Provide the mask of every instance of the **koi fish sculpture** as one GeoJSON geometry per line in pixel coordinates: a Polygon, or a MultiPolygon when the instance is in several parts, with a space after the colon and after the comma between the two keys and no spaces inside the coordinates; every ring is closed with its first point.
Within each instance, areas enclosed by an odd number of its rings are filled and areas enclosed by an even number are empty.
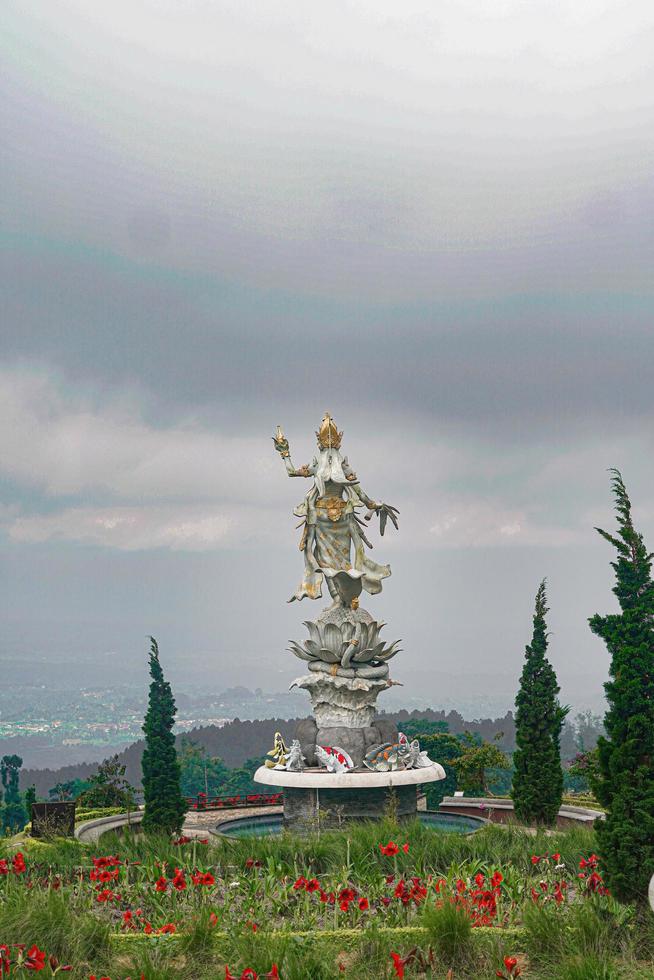
{"type": "Polygon", "coordinates": [[[321,746],[317,745],[315,750],[320,767],[326,768],[328,772],[336,773],[345,772],[354,768],[354,764],[349,754],[339,747],[333,746],[321,746]]]}
{"type": "Polygon", "coordinates": [[[421,750],[417,738],[410,742],[406,735],[400,731],[397,742],[387,742],[372,747],[364,758],[364,765],[373,771],[384,772],[402,770],[413,768],[424,768],[433,765],[426,752],[421,750]]]}

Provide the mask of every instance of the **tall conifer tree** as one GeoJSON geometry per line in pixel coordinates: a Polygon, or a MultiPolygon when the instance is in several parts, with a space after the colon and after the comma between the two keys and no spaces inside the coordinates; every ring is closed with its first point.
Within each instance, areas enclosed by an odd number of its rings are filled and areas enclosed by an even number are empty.
{"type": "Polygon", "coordinates": [[[516,749],[513,758],[515,768],[512,791],[515,814],[522,823],[551,825],[555,822],[561,803],[563,788],[563,776],[560,758],[560,735],[567,708],[562,708],[558,700],[559,688],[555,672],[546,655],[548,645],[546,619],[548,610],[545,583],[543,579],[536,594],[532,641],[526,648],[524,665],[516,698],[516,749]]]}
{"type": "Polygon", "coordinates": [[[142,779],[145,801],[145,812],[142,824],[144,831],[171,834],[180,832],[187,807],[180,789],[180,768],[176,752],[173,730],[176,708],[170,685],[165,679],[159,660],[158,644],[154,638],[150,636],[151,644],[149,664],[151,679],[148,707],[144,722],[145,746],[142,758],[142,779]]]}
{"type": "Polygon", "coordinates": [[[647,552],[642,536],[633,527],[630,502],[620,471],[611,471],[618,527],[617,537],[597,527],[599,533],[617,549],[617,560],[611,563],[617,577],[613,591],[619,602],[621,612],[604,616],[596,615],[589,620],[591,630],[604,640],[610,655],[609,680],[605,685],[608,708],[605,718],[606,737],[599,738],[599,777],[596,793],[600,802],[606,809],[606,820],[595,823],[605,879],[615,897],[624,901],[647,902],[648,881],[654,872],[654,584],[651,577],[652,554],[647,552]]]}

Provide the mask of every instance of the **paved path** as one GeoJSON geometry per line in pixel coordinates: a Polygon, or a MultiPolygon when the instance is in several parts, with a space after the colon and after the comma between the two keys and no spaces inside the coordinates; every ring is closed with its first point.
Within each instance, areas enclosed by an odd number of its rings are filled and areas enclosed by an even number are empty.
{"type": "MultiPolygon", "coordinates": [[[[278,814],[282,812],[282,806],[265,806],[261,807],[249,807],[220,810],[190,811],[186,814],[182,832],[186,836],[193,838],[204,838],[218,830],[222,823],[239,818],[264,814],[278,814]]],[[[129,814],[121,814],[87,821],[78,825],[75,830],[76,838],[85,843],[96,843],[103,834],[114,830],[119,830],[129,824],[138,826],[143,817],[143,811],[139,810],[129,814]]]]}

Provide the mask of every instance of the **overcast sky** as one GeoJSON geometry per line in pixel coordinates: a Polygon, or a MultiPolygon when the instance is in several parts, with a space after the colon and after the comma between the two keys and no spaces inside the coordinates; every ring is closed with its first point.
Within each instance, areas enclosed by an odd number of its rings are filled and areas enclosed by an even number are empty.
{"type": "Polygon", "coordinates": [[[654,549],[654,493],[652,486],[654,247],[654,6],[644,0],[442,0],[360,0],[322,5],[282,0],[113,0],[111,4],[4,0],[2,33],[1,170],[3,291],[0,384],[0,656],[72,657],[87,665],[114,656],[117,678],[146,657],[145,634],[155,633],[175,678],[200,677],[215,691],[235,682],[281,690],[299,671],[285,645],[320,604],[285,605],[302,571],[292,510],[308,487],[287,479],[269,437],[282,422],[297,465],[312,458],[319,419],[327,409],[345,431],[344,448],[368,493],[401,509],[401,529],[375,538],[374,558],[392,563],[393,576],[366,605],[405,646],[394,667],[410,696],[444,697],[453,674],[470,692],[494,682],[510,692],[530,633],[534,594],[543,575],[549,580],[551,653],[567,698],[579,706],[595,701],[608,667],[603,645],[587,630],[587,616],[612,609],[611,549],[592,529],[613,524],[607,467],[620,466],[632,496],[636,521],[654,549]]]}

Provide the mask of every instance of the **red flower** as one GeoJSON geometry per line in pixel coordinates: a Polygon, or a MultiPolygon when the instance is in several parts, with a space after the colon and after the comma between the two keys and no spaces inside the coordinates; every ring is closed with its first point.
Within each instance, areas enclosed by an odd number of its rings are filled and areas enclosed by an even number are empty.
{"type": "Polygon", "coordinates": [[[246,928],[250,928],[255,934],[258,928],[258,927],[256,923],[252,921],[248,920],[245,924],[246,928]]]}
{"type": "Polygon", "coordinates": [[[217,925],[218,921],[218,917],[216,913],[211,911],[210,915],[209,920],[211,926],[214,927],[217,925]]]}
{"type": "Polygon", "coordinates": [[[10,951],[8,946],[4,944],[0,944],[0,977],[9,976],[10,968],[10,951]]]}
{"type": "Polygon", "coordinates": [[[485,877],[483,874],[479,873],[474,878],[476,884],[477,884],[478,888],[482,887],[485,881],[485,877]]]}
{"type": "Polygon", "coordinates": [[[341,911],[346,912],[349,910],[349,901],[342,901],[339,903],[339,907],[341,911]]]}
{"type": "Polygon", "coordinates": [[[491,880],[491,884],[493,888],[498,888],[503,881],[503,874],[499,871],[495,871],[492,876],[491,880]]]}
{"type": "Polygon", "coordinates": [[[403,849],[404,853],[408,853],[409,851],[409,844],[410,843],[406,842],[402,845],[402,851],[403,849]]]}
{"type": "Polygon", "coordinates": [[[242,973],[240,980],[258,980],[258,974],[251,968],[245,968],[242,973]]]}
{"type": "Polygon", "coordinates": [[[159,892],[166,892],[168,883],[164,876],[160,876],[158,880],[156,881],[155,886],[155,890],[159,892]]]}
{"type": "Polygon", "coordinates": [[[531,858],[531,863],[534,865],[538,864],[540,860],[540,857],[536,855],[532,855],[531,858]]]}
{"type": "Polygon", "coordinates": [[[174,934],[176,931],[176,925],[173,923],[168,923],[158,929],[158,934],[174,934]]]}
{"type": "Polygon", "coordinates": [[[116,854],[92,859],[95,869],[101,869],[112,866],[118,866],[122,863],[116,854]]]}
{"type": "Polygon", "coordinates": [[[175,889],[179,891],[187,889],[187,884],[182,870],[176,868],[174,876],[172,880],[172,884],[175,889]]]}
{"type": "Polygon", "coordinates": [[[96,897],[96,901],[100,903],[108,902],[112,900],[114,896],[112,891],[108,889],[104,889],[97,892],[96,897]]]}
{"type": "Polygon", "coordinates": [[[6,859],[0,859],[0,875],[6,876],[9,872],[8,865],[6,859]]]}
{"type": "Polygon", "coordinates": [[[560,853],[555,853],[551,855],[552,859],[558,863],[560,862],[561,858],[561,857],[560,853]]]}
{"type": "Polygon", "coordinates": [[[395,879],[395,875],[387,875],[385,878],[386,883],[389,884],[393,883],[395,879]]]}
{"type": "Polygon", "coordinates": [[[306,883],[306,891],[310,893],[320,889],[320,885],[317,879],[315,877],[311,879],[306,883]]]}
{"type": "Polygon", "coordinates": [[[35,943],[29,950],[23,964],[26,969],[38,972],[45,968],[46,952],[39,949],[35,943]]]}
{"type": "Polygon", "coordinates": [[[211,886],[215,884],[215,878],[212,873],[208,872],[204,873],[198,872],[191,875],[193,884],[203,886],[211,886]]]}
{"type": "Polygon", "coordinates": [[[143,930],[144,934],[149,935],[153,932],[153,928],[151,924],[152,923],[146,922],[143,930]]]}
{"type": "Polygon", "coordinates": [[[404,962],[401,956],[395,952],[391,952],[391,957],[393,961],[393,966],[396,977],[400,980],[404,977],[404,962]]]}
{"type": "Polygon", "coordinates": [[[399,848],[397,844],[393,841],[389,841],[387,845],[379,844],[379,848],[382,854],[386,856],[394,856],[398,854],[399,848]]]}
{"type": "Polygon", "coordinates": [[[353,901],[356,897],[356,891],[351,888],[343,888],[340,892],[338,897],[340,901],[344,901],[349,902],[353,901]]]}
{"type": "Polygon", "coordinates": [[[504,962],[505,968],[511,971],[516,967],[518,961],[516,957],[505,957],[504,962]]]}
{"type": "Polygon", "coordinates": [[[385,896],[381,898],[381,900],[382,904],[387,907],[387,906],[391,904],[391,898],[385,896]]]}
{"type": "Polygon", "coordinates": [[[365,911],[369,909],[369,902],[367,898],[363,897],[359,900],[358,906],[361,911],[365,911]]]}
{"type": "Polygon", "coordinates": [[[133,920],[133,914],[129,909],[123,913],[122,920],[123,927],[130,928],[136,928],[133,920]]]}
{"type": "Polygon", "coordinates": [[[271,970],[266,974],[264,976],[264,980],[280,980],[277,964],[273,963],[271,970]]]}
{"type": "MultiPolygon", "coordinates": [[[[26,869],[25,861],[22,852],[17,852],[12,861],[12,869],[15,875],[19,875],[25,873],[26,869]]],[[[38,968],[41,969],[42,967],[38,968]]]]}
{"type": "Polygon", "coordinates": [[[232,975],[230,971],[228,966],[226,964],[225,969],[225,980],[237,980],[237,978],[232,975]]]}
{"type": "Polygon", "coordinates": [[[304,876],[300,876],[293,885],[293,890],[306,890],[307,884],[308,884],[307,880],[304,876]]]}

